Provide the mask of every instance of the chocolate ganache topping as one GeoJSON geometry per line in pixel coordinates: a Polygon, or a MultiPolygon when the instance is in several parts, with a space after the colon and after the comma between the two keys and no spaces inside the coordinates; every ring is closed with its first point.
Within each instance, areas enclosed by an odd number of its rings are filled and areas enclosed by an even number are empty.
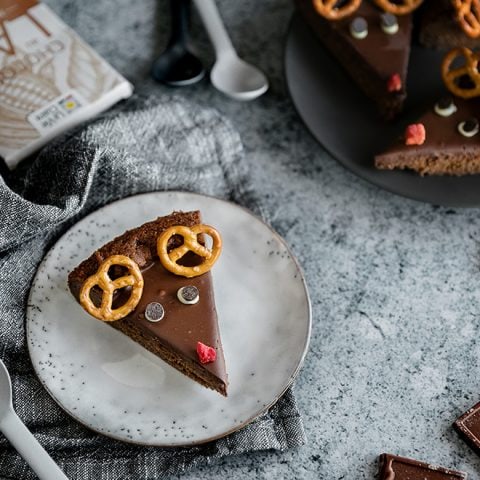
{"type": "Polygon", "coordinates": [[[212,347],[217,350],[217,358],[215,362],[204,365],[205,368],[218,377],[226,381],[224,358],[219,352],[220,343],[216,322],[212,322],[212,316],[216,316],[216,312],[211,273],[209,272],[193,278],[187,278],[173,274],[166,270],[158,260],[157,260],[142,270],[144,281],[144,287],[141,299],[134,311],[124,319],[119,321],[129,320],[133,321],[143,329],[157,337],[163,344],[178,351],[183,355],[197,362],[198,358],[196,351],[197,342],[201,342],[212,347]],[[178,290],[188,286],[194,287],[198,290],[199,300],[196,304],[184,304],[177,297],[178,290]],[[154,322],[147,320],[146,310],[153,303],[160,303],[164,310],[164,314],[161,320],[154,322]]]}

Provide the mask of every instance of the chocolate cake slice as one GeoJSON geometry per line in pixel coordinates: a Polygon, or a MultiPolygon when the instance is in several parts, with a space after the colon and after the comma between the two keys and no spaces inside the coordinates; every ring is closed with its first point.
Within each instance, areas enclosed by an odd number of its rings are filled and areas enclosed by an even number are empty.
{"type": "Polygon", "coordinates": [[[451,0],[435,0],[426,2],[422,10],[422,15],[420,23],[419,41],[424,47],[442,50],[449,50],[455,47],[466,47],[474,49],[480,47],[480,38],[471,38],[465,34],[455,18],[456,14],[453,6],[451,0]]]}
{"type": "Polygon", "coordinates": [[[402,110],[406,95],[406,82],[410,51],[412,24],[411,13],[398,17],[383,12],[367,0],[363,1],[353,15],[337,20],[327,20],[317,13],[311,0],[296,0],[297,8],[323,45],[331,52],[361,90],[375,102],[382,117],[392,119],[402,110]]]}
{"type": "Polygon", "coordinates": [[[479,132],[480,99],[472,99],[468,100],[446,97],[427,110],[416,123],[407,127],[406,136],[397,139],[392,146],[375,157],[375,166],[379,169],[410,169],[424,175],[460,175],[480,173],[480,136],[479,132]],[[423,141],[419,140],[415,131],[423,126],[423,141]]]}
{"type": "MultiPolygon", "coordinates": [[[[200,211],[175,212],[128,231],[101,247],[69,274],[68,284],[72,294],[79,302],[81,292],[86,280],[97,272],[104,261],[114,255],[126,256],[137,264],[143,278],[143,289],[139,302],[127,316],[118,320],[105,322],[165,361],[176,369],[202,385],[227,396],[227,376],[215,304],[211,272],[188,278],[172,273],[163,266],[157,253],[157,241],[160,235],[171,227],[178,226],[194,227],[201,224],[200,211]]],[[[114,308],[119,308],[131,294],[128,286],[114,291],[114,308]]],[[[182,265],[193,266],[201,263],[201,257],[189,251],[182,260],[182,265]]],[[[168,245],[170,250],[181,246],[184,241],[180,235],[174,235],[168,245]]],[[[105,293],[92,289],[89,297],[99,306],[105,293]]],[[[125,274],[112,266],[108,273],[113,279],[125,274]]]]}

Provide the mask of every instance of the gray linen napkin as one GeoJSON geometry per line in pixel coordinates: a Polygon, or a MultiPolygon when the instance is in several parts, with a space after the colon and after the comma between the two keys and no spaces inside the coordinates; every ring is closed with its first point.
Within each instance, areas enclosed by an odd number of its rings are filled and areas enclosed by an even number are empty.
{"type": "MultiPolygon", "coordinates": [[[[91,432],[70,418],[50,397],[35,377],[27,352],[24,329],[25,309],[29,287],[38,265],[46,252],[60,234],[79,218],[104,204],[135,193],[159,190],[187,190],[213,195],[238,202],[259,213],[254,194],[249,189],[248,174],[242,161],[242,146],[238,135],[227,121],[213,110],[200,108],[173,97],[143,97],[137,96],[81,129],[68,134],[43,150],[31,163],[18,169],[6,183],[0,177],[0,356],[6,363],[12,377],[15,409],[40,442],[72,479],[157,479],[180,473],[186,469],[228,455],[264,449],[285,449],[303,444],[305,439],[302,423],[292,391],[288,391],[269,412],[241,430],[225,438],[199,447],[171,449],[134,446],[115,441],[91,432]]],[[[29,480],[36,477],[0,433],[0,478],[29,480]]]]}

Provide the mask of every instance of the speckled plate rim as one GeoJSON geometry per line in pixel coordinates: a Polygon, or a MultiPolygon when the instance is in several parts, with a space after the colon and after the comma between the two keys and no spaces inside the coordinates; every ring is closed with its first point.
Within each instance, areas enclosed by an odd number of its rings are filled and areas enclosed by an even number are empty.
{"type": "Polygon", "coordinates": [[[77,227],[78,222],[86,221],[103,210],[115,204],[119,205],[136,197],[164,194],[179,194],[209,199],[221,202],[244,212],[267,228],[271,233],[286,249],[298,272],[304,292],[308,315],[306,335],[304,341],[304,347],[295,369],[286,383],[282,391],[268,403],[264,405],[254,414],[241,423],[230,429],[217,435],[198,441],[186,442],[180,445],[165,442],[149,443],[133,440],[129,440],[107,432],[96,429],[92,426],[87,424],[79,417],[66,408],[56,397],[42,378],[41,374],[32,358],[31,343],[29,339],[29,331],[27,327],[31,305],[32,287],[35,282],[37,274],[33,277],[28,298],[25,323],[26,338],[30,359],[36,376],[49,395],[66,414],[88,429],[109,438],[129,444],[153,447],[178,448],[205,444],[227,436],[241,429],[269,410],[285,393],[292,384],[303,366],[309,347],[312,328],[312,310],[310,297],[303,270],[297,259],[284,239],[269,225],[248,209],[235,203],[210,195],[177,190],[171,190],[160,192],[148,192],[132,195],[111,202],[93,211],[81,218],[59,237],[50,248],[37,268],[37,272],[41,269],[49,255],[51,250],[77,227]]]}

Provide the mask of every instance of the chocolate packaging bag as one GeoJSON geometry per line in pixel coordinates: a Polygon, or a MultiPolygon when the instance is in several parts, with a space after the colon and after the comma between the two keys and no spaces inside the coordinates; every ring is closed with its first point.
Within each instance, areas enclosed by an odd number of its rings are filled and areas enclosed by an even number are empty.
{"type": "Polygon", "coordinates": [[[18,162],[42,146],[56,135],[108,108],[121,99],[129,97],[132,92],[132,86],[73,31],[56,16],[49,7],[34,0],[0,0],[0,154],[9,168],[14,168],[18,162]]]}

